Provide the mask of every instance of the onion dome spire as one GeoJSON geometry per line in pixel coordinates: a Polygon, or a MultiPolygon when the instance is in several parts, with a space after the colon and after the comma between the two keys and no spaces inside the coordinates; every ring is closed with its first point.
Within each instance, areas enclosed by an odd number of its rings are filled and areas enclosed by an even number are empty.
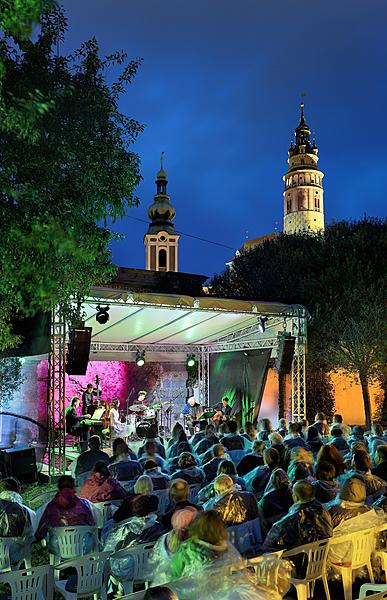
{"type": "Polygon", "coordinates": [[[164,152],[162,152],[160,159],[160,169],[156,176],[156,192],[153,203],[148,210],[148,216],[151,221],[147,233],[154,234],[164,231],[171,234],[176,234],[173,222],[176,212],[170,201],[170,197],[167,193],[167,183],[168,185],[167,175],[164,169],[164,152]]]}
{"type": "Polygon", "coordinates": [[[301,153],[313,153],[316,147],[315,142],[313,147],[311,143],[311,132],[310,128],[305,119],[304,110],[305,107],[304,102],[301,102],[300,107],[301,110],[299,123],[295,130],[295,144],[292,143],[289,150],[289,156],[301,153]]]}

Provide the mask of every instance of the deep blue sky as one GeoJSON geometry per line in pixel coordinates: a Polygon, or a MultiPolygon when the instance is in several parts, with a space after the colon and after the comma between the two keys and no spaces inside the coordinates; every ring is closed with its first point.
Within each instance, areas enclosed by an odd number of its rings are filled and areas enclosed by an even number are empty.
{"type": "MultiPolygon", "coordinates": [[[[103,54],[122,48],[131,58],[142,57],[144,61],[138,75],[122,100],[121,110],[145,124],[147,128],[134,148],[141,155],[143,182],[138,191],[142,205],[129,213],[144,220],[155,190],[154,181],[161,149],[165,151],[170,195],[177,212],[175,223],[178,230],[238,248],[247,236],[257,237],[273,231],[276,220],[281,230],[283,219],[282,175],[286,172],[287,150],[298,119],[301,92],[306,92],[306,118],[315,134],[320,153],[320,167],[325,173],[325,222],[368,215],[385,216],[387,165],[387,69],[386,64],[387,0],[322,0],[306,2],[285,0],[63,0],[70,26],[65,50],[73,48],[93,35],[98,39],[103,54]]],[[[180,242],[180,270],[211,275],[222,270],[233,251],[182,236],[180,242]]],[[[113,259],[120,265],[141,268],[145,266],[143,241],[146,225],[127,218],[115,228],[126,235],[125,241],[114,243],[113,259]]]]}

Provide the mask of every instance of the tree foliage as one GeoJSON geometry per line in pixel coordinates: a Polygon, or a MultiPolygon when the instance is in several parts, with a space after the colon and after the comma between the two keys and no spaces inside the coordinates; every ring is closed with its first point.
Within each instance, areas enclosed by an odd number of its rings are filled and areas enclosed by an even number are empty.
{"type": "Polygon", "coordinates": [[[364,219],[357,222],[341,222],[328,226],[322,234],[281,235],[237,256],[229,269],[212,279],[212,293],[219,296],[305,304],[311,316],[309,330],[309,353],[315,369],[326,371],[340,368],[353,375],[357,375],[362,386],[367,424],[371,419],[368,384],[372,378],[385,376],[385,362],[386,282],[385,259],[387,247],[386,223],[379,219],[364,219]]]}
{"type": "MultiPolygon", "coordinates": [[[[76,289],[80,299],[95,283],[109,280],[113,273],[109,245],[114,235],[109,228],[109,223],[123,217],[131,206],[138,202],[134,192],[140,180],[140,158],[130,149],[144,126],[119,112],[119,100],[139,68],[140,60],[128,61],[125,53],[117,52],[104,58],[100,56],[98,45],[94,38],[82,44],[80,48],[67,57],[58,54],[58,45],[64,38],[68,23],[61,8],[55,7],[41,16],[40,30],[34,42],[27,37],[25,27],[22,32],[6,31],[0,45],[0,59],[3,70],[1,79],[0,110],[4,117],[0,132],[0,250],[2,254],[2,269],[0,273],[0,350],[18,343],[9,330],[9,318],[16,313],[33,314],[38,310],[49,310],[53,303],[68,304],[76,289]],[[119,66],[122,73],[112,85],[106,81],[111,68],[119,66]]],[[[33,17],[43,4],[35,0],[19,0],[34,8],[33,17]]],[[[9,5],[17,6],[17,0],[9,5]]]]}

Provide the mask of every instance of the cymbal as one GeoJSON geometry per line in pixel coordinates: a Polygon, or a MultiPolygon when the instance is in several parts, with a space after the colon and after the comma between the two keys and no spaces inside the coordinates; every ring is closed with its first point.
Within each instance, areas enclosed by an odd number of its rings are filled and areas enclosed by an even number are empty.
{"type": "Polygon", "coordinates": [[[131,406],[130,406],[128,410],[132,412],[143,412],[148,408],[146,405],[140,404],[135,404],[131,406]]]}
{"type": "Polygon", "coordinates": [[[210,411],[207,411],[203,413],[202,418],[212,418],[216,413],[216,411],[212,410],[208,410],[210,411]]]}
{"type": "Polygon", "coordinates": [[[162,403],[154,403],[156,404],[152,404],[151,407],[152,409],[157,410],[161,408],[162,407],[162,403]]]}

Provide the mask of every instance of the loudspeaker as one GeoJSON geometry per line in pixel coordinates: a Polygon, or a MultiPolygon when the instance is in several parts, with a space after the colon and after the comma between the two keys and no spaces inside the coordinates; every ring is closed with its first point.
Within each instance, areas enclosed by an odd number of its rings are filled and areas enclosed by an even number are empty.
{"type": "Polygon", "coordinates": [[[0,451],[0,469],[2,477],[15,477],[22,483],[38,482],[38,475],[37,470],[35,448],[27,446],[19,447],[5,449],[0,451]]]}
{"type": "Polygon", "coordinates": [[[295,347],[295,337],[289,333],[285,332],[283,333],[278,333],[278,344],[277,357],[275,363],[275,369],[282,374],[286,374],[290,373],[292,366],[293,359],[295,347]]]}
{"type": "Polygon", "coordinates": [[[67,374],[72,375],[85,375],[87,369],[89,358],[91,339],[92,327],[78,327],[74,326],[69,329],[69,340],[66,367],[67,374]]]}

